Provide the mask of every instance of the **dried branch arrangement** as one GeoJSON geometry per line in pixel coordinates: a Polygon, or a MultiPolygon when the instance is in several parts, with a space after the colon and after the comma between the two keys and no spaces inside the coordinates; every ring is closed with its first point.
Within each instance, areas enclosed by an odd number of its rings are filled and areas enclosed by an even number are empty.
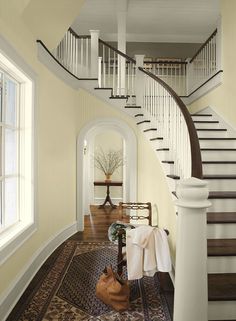
{"type": "Polygon", "coordinates": [[[108,175],[112,175],[115,171],[117,169],[123,165],[124,163],[122,152],[122,150],[114,151],[116,150],[111,150],[111,149],[105,152],[101,147],[100,149],[95,152],[94,157],[94,166],[103,172],[106,176],[108,175]]]}

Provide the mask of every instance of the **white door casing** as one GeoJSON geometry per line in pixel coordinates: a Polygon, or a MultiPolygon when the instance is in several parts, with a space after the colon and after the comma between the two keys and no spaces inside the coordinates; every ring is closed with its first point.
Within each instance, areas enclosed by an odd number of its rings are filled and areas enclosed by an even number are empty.
{"type": "Polygon", "coordinates": [[[93,199],[93,195],[94,191],[93,186],[93,167],[89,158],[94,149],[93,146],[95,136],[106,130],[111,130],[115,131],[121,135],[123,139],[123,149],[125,160],[123,171],[123,199],[126,201],[136,201],[137,195],[137,140],[134,132],[126,123],[119,119],[115,118],[100,118],[90,122],[82,128],[77,139],[77,195],[76,199],[77,205],[77,225],[78,231],[84,231],[84,214],[89,213],[89,205],[93,199]],[[85,154],[84,152],[84,141],[87,140],[87,149],[85,154]]]}

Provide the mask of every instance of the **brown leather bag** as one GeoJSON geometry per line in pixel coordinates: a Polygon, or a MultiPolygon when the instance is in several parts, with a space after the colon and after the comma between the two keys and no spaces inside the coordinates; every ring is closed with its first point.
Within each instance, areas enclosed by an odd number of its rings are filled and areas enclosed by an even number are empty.
{"type": "Polygon", "coordinates": [[[123,311],[129,309],[129,299],[130,291],[129,286],[127,280],[122,280],[113,270],[111,265],[105,268],[103,273],[100,277],[97,283],[96,288],[96,296],[102,301],[106,304],[110,306],[117,311],[123,311]]]}

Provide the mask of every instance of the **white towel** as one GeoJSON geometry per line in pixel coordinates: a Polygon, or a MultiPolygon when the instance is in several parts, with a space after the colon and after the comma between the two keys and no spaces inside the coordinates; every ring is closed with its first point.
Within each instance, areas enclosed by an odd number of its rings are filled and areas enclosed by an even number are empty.
{"type": "Polygon", "coordinates": [[[146,275],[152,276],[159,270],[163,272],[167,272],[171,271],[171,263],[168,244],[167,236],[164,230],[146,225],[143,225],[131,230],[126,232],[126,242],[127,264],[128,279],[131,280],[135,279],[139,279],[146,275]]]}

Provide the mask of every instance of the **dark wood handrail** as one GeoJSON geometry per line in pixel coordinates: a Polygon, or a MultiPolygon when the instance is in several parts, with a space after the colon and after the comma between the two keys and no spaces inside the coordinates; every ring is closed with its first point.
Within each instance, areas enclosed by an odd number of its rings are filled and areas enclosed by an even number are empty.
{"type": "Polygon", "coordinates": [[[187,98],[189,97],[197,91],[207,83],[211,80],[218,75],[218,74],[223,72],[223,70],[220,70],[218,71],[213,75],[209,78],[203,83],[199,86],[193,91],[188,95],[184,96],[180,96],[180,97],[187,98]]]}
{"type": "Polygon", "coordinates": [[[70,27],[68,30],[72,35],[78,39],[90,39],[91,37],[91,35],[79,35],[70,27]]]}
{"type": "Polygon", "coordinates": [[[100,39],[99,38],[99,42],[104,45],[116,52],[118,54],[130,61],[135,64],[136,64],[136,63],[135,59],[132,58],[122,52],[109,44],[104,41],[100,39]]]}
{"type": "Polygon", "coordinates": [[[76,76],[63,65],[49,50],[44,43],[40,40],[36,40],[37,43],[41,44],[41,45],[44,49],[58,64],[67,72],[76,79],[79,80],[98,80],[98,78],[80,78],[76,76]]]}
{"type": "Polygon", "coordinates": [[[144,64],[160,64],[158,63],[165,64],[182,64],[186,65],[189,64],[185,61],[170,61],[172,60],[166,61],[162,60],[152,61],[145,61],[144,59],[144,64]]]}
{"type": "Polygon", "coordinates": [[[192,58],[191,57],[190,63],[194,60],[201,51],[210,41],[217,33],[217,28],[209,37],[202,45],[197,51],[192,58]]]}
{"type": "MultiPolygon", "coordinates": [[[[132,58],[122,52],[109,44],[104,41],[100,39],[99,38],[99,43],[100,43],[106,46],[117,53],[118,54],[135,64],[136,64],[136,63],[135,59],[132,58]]],[[[77,34],[72,28],[69,28],[68,31],[70,31],[73,35],[74,36],[79,39],[84,38],[91,38],[91,36],[87,35],[82,35],[82,36],[77,34]]]]}
{"type": "Polygon", "coordinates": [[[202,164],[200,148],[198,137],[193,121],[189,112],[187,108],[183,102],[180,98],[170,86],[169,86],[162,80],[158,77],[144,69],[140,67],[139,66],[139,70],[143,72],[163,86],[173,98],[180,109],[181,113],[182,113],[186,123],[188,129],[190,141],[191,150],[192,168],[191,167],[192,176],[201,179],[202,177],[202,164]]]}

